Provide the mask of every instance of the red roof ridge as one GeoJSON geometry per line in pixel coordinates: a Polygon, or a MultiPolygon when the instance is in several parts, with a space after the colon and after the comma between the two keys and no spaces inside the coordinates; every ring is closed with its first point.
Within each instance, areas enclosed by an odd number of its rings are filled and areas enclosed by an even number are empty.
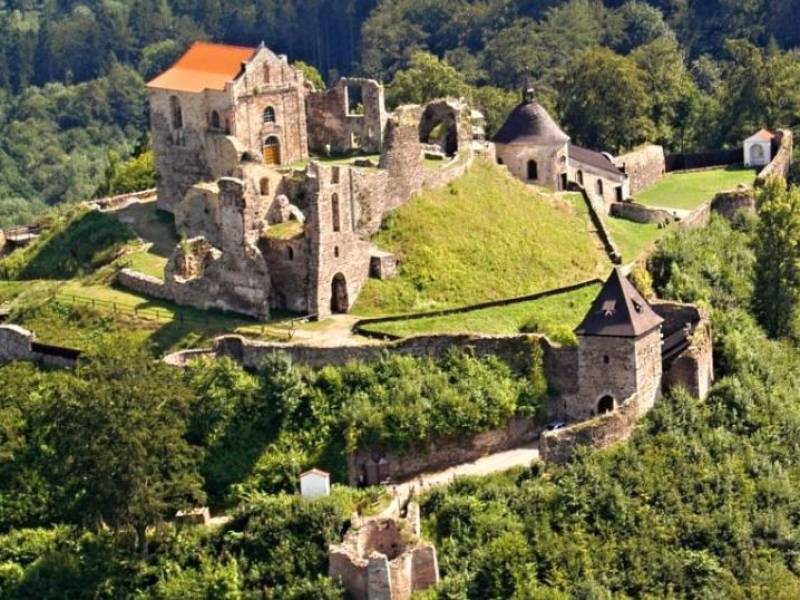
{"type": "Polygon", "coordinates": [[[316,468],[312,468],[300,474],[301,478],[307,475],[314,474],[326,476],[330,475],[331,474],[323,470],[316,468]]]}

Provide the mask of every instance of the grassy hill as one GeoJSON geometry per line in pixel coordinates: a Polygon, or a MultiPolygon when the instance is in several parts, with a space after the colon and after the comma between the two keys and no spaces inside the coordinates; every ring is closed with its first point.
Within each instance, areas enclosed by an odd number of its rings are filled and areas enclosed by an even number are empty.
{"type": "Polygon", "coordinates": [[[556,195],[538,193],[510,176],[506,170],[483,161],[477,161],[465,176],[442,189],[425,192],[394,213],[373,240],[378,247],[395,253],[401,262],[400,275],[389,281],[368,281],[353,311],[360,314],[389,314],[457,306],[527,294],[607,274],[610,266],[586,217],[576,211],[574,203],[558,199],[556,195]]]}

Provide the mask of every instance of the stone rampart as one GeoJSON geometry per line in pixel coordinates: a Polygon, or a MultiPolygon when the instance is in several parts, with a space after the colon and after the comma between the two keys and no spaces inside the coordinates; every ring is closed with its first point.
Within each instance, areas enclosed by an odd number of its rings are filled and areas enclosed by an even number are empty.
{"type": "Polygon", "coordinates": [[[610,212],[611,216],[624,219],[638,223],[649,224],[657,224],[661,225],[668,224],[674,221],[675,217],[667,210],[648,207],[644,205],[634,202],[616,202],[611,205],[610,212]]]}
{"type": "Polygon", "coordinates": [[[787,177],[790,169],[793,157],[793,134],[791,130],[785,129],[778,132],[776,138],[778,149],[772,160],[758,175],[756,179],[756,187],[764,186],[769,178],[775,176],[787,177]]]}
{"type": "Polygon", "coordinates": [[[385,480],[396,481],[405,481],[421,473],[439,471],[452,466],[474,461],[484,456],[518,447],[536,441],[543,428],[532,418],[517,417],[509,421],[504,427],[472,435],[434,440],[425,448],[414,448],[406,452],[400,452],[386,448],[369,448],[359,450],[348,455],[348,477],[350,485],[373,485],[385,480]]]}
{"type": "Polygon", "coordinates": [[[35,341],[35,335],[28,330],[16,325],[10,324],[0,326],[0,364],[15,361],[25,361],[32,362],[49,367],[72,367],[80,356],[80,352],[70,348],[39,343],[35,341]]]}
{"type": "Polygon", "coordinates": [[[548,359],[561,364],[563,358],[558,348],[554,348],[543,336],[529,335],[495,336],[483,336],[467,334],[436,334],[418,336],[395,341],[380,343],[326,347],[287,343],[254,341],[238,335],[223,336],[214,340],[213,349],[216,354],[232,357],[247,368],[257,368],[269,354],[284,353],[294,362],[316,368],[328,365],[342,365],[352,361],[368,362],[378,360],[388,352],[393,352],[418,357],[439,358],[454,348],[472,352],[479,357],[495,355],[508,364],[516,373],[523,374],[528,373],[531,365],[531,350],[534,344],[541,344],[545,350],[545,372],[548,372],[548,359]]]}
{"type": "Polygon", "coordinates": [[[123,287],[137,293],[139,293],[150,297],[173,301],[174,298],[163,280],[128,268],[124,268],[119,271],[116,276],[116,283],[123,287]]]}
{"type": "Polygon", "coordinates": [[[737,213],[743,211],[748,214],[754,214],[756,207],[755,194],[753,188],[745,187],[737,188],[739,189],[718,193],[711,202],[711,211],[720,215],[729,221],[733,220],[737,213]]]}
{"type": "Polygon", "coordinates": [[[564,464],[572,460],[580,447],[587,446],[598,449],[606,448],[629,438],[636,424],[644,414],[638,396],[634,395],[621,404],[618,409],[611,413],[593,418],[562,429],[542,433],[539,439],[539,447],[540,457],[543,461],[564,464]]]}
{"type": "Polygon", "coordinates": [[[659,181],[666,172],[665,152],[662,146],[654,145],[648,145],[618,157],[614,161],[629,177],[631,194],[635,194],[659,181]]]}

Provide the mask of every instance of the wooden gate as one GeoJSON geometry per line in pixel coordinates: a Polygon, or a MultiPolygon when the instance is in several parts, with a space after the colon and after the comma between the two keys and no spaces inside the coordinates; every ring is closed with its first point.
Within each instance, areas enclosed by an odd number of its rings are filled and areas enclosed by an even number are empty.
{"type": "Polygon", "coordinates": [[[280,147],[279,141],[275,137],[271,137],[264,141],[263,151],[264,163],[270,165],[277,165],[281,164],[280,147]]]}

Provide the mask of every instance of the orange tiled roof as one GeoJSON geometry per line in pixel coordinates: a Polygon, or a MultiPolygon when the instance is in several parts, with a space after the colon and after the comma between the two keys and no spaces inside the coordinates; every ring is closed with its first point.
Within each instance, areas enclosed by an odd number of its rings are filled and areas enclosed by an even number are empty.
{"type": "Polygon", "coordinates": [[[234,80],[241,70],[242,63],[248,61],[256,53],[257,49],[253,48],[203,42],[195,42],[187,52],[170,68],[149,82],[147,86],[152,88],[191,92],[199,92],[206,89],[223,91],[226,83],[234,80]]]}
{"type": "Polygon", "coordinates": [[[770,141],[775,138],[775,135],[766,129],[762,128],[755,134],[748,139],[755,140],[766,141],[770,141]]]}

